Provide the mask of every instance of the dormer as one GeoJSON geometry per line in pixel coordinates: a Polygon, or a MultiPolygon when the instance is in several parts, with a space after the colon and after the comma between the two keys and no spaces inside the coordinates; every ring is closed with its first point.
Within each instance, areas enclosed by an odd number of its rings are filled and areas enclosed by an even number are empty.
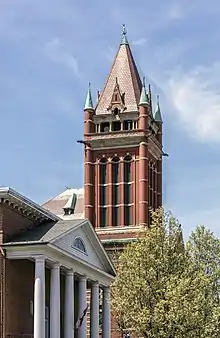
{"type": "Polygon", "coordinates": [[[74,192],[69,199],[63,208],[65,216],[66,215],[70,215],[74,214],[75,206],[76,206],[77,196],[74,192]]]}
{"type": "Polygon", "coordinates": [[[119,119],[119,117],[120,113],[126,109],[124,103],[125,94],[123,92],[123,94],[121,93],[117,78],[116,76],[115,85],[112,96],[110,104],[108,108],[106,109],[109,111],[111,111],[112,115],[118,119],[119,119]]]}

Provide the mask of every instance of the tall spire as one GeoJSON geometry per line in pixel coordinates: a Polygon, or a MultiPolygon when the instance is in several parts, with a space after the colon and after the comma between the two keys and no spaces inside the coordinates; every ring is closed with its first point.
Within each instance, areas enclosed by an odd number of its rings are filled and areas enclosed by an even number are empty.
{"type": "Polygon", "coordinates": [[[91,91],[91,84],[89,83],[87,95],[85,105],[84,110],[94,110],[93,105],[91,91]]]}
{"type": "Polygon", "coordinates": [[[147,96],[145,84],[145,77],[143,79],[142,88],[139,104],[139,106],[145,106],[149,104],[148,96],[147,96]]]}
{"type": "Polygon", "coordinates": [[[111,113],[110,107],[115,86],[115,80],[117,77],[117,82],[120,89],[120,92],[123,98],[124,108],[126,112],[131,112],[138,111],[138,107],[142,85],[138,71],[129,45],[127,39],[125,26],[123,26],[123,38],[116,55],[108,77],[105,85],[100,95],[96,109],[96,115],[111,113]]]}
{"type": "Polygon", "coordinates": [[[125,25],[126,24],[123,24],[122,29],[122,38],[121,45],[128,45],[127,35],[127,31],[125,25]]]}
{"type": "Polygon", "coordinates": [[[159,99],[159,95],[157,95],[157,102],[156,106],[155,113],[154,117],[155,121],[160,122],[162,122],[162,117],[160,108],[159,99]]]}

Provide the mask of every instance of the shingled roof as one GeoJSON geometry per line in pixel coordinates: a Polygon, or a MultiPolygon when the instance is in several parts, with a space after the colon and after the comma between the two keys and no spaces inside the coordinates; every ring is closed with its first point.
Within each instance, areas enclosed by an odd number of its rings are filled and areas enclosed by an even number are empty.
{"type": "Polygon", "coordinates": [[[112,97],[114,90],[116,82],[118,83],[121,93],[124,94],[124,102],[127,112],[136,111],[138,110],[138,106],[142,85],[138,71],[131,50],[124,32],[123,33],[123,38],[118,50],[109,75],[106,83],[103,90],[100,95],[96,108],[96,115],[108,113],[108,108],[111,102],[112,97]]]}
{"type": "Polygon", "coordinates": [[[31,244],[35,243],[38,244],[43,243],[41,244],[53,243],[58,237],[62,235],[66,232],[72,229],[73,229],[80,224],[84,222],[84,220],[60,220],[62,221],[54,222],[49,222],[33,228],[28,230],[21,234],[13,237],[11,240],[5,243],[5,246],[11,245],[26,244],[31,244]]]}

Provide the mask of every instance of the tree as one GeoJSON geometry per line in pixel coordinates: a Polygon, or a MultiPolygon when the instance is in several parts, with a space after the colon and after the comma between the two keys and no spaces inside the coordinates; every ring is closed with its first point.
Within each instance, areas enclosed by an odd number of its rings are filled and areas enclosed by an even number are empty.
{"type": "Polygon", "coordinates": [[[203,268],[208,274],[213,275],[218,275],[220,267],[220,241],[211,231],[207,229],[203,226],[198,226],[191,234],[187,243],[187,249],[191,257],[194,262],[195,266],[199,266],[203,268]]]}
{"type": "Polygon", "coordinates": [[[118,260],[116,279],[112,287],[112,307],[118,322],[123,323],[124,328],[134,332],[135,334],[149,338],[200,338],[219,337],[220,333],[219,323],[220,313],[220,307],[213,294],[213,286],[208,275],[201,266],[195,266],[192,247],[190,252],[184,246],[182,232],[179,222],[170,214],[166,214],[160,209],[152,213],[152,222],[151,227],[140,232],[137,240],[126,247],[118,260]]]}
{"type": "Polygon", "coordinates": [[[209,276],[209,281],[212,288],[213,295],[216,299],[216,302],[220,302],[220,241],[211,231],[207,229],[203,226],[198,226],[191,234],[187,243],[187,249],[195,268],[199,268],[203,270],[205,274],[209,276]]]}

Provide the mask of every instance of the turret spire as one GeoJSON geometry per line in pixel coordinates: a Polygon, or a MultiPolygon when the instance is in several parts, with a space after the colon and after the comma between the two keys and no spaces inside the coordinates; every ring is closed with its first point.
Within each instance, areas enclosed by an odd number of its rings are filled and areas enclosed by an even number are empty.
{"type": "Polygon", "coordinates": [[[155,113],[154,117],[155,121],[160,122],[162,122],[162,117],[160,107],[159,99],[159,95],[157,95],[157,102],[156,106],[155,113]]]}
{"type": "Polygon", "coordinates": [[[94,110],[93,105],[91,91],[91,84],[89,83],[87,95],[85,105],[84,110],[94,110]]]}
{"type": "Polygon", "coordinates": [[[127,35],[127,31],[125,26],[123,23],[122,30],[122,38],[121,45],[128,45],[127,35]]]}
{"type": "Polygon", "coordinates": [[[139,104],[139,106],[145,106],[149,104],[148,96],[147,96],[145,84],[145,77],[143,79],[142,88],[139,104]]]}

